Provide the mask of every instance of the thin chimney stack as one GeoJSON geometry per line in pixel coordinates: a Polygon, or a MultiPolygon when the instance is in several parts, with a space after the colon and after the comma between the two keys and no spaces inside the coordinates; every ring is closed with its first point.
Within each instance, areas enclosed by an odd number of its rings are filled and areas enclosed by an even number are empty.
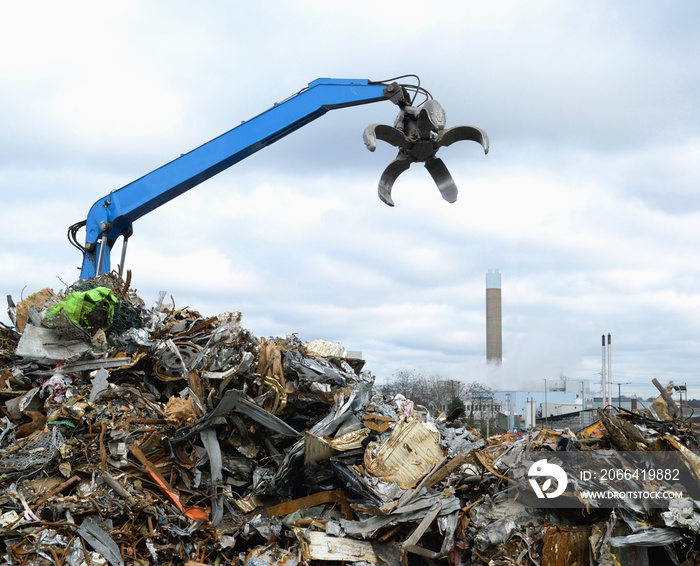
{"type": "Polygon", "coordinates": [[[604,406],[608,406],[612,405],[612,376],[611,353],[611,334],[607,333],[607,346],[606,343],[606,337],[604,333],[602,336],[602,359],[601,382],[601,395],[604,406]]]}
{"type": "Polygon", "coordinates": [[[491,363],[499,365],[502,363],[502,317],[501,294],[501,275],[498,269],[493,270],[489,270],[486,276],[486,351],[487,363],[491,363]]]}

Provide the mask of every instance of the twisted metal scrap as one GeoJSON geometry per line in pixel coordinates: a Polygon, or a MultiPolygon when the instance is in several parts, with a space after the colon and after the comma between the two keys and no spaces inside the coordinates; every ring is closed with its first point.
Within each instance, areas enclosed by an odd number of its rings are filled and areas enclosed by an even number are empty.
{"type": "Polygon", "coordinates": [[[46,432],[36,437],[30,442],[18,448],[14,446],[7,449],[0,450],[0,475],[29,477],[39,472],[50,462],[54,459],[65,439],[57,426],[53,426],[50,432],[46,432]]]}

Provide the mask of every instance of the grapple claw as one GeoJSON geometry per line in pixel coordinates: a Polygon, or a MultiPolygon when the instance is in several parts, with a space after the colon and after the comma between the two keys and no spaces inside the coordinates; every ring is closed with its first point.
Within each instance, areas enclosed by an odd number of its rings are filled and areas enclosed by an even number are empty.
{"type": "Polygon", "coordinates": [[[386,168],[382,174],[378,186],[378,190],[379,198],[386,204],[393,207],[394,203],[391,197],[391,192],[395,181],[399,175],[408,169],[411,163],[408,158],[400,153],[386,168]]]}
{"type": "Polygon", "coordinates": [[[381,200],[390,206],[394,206],[391,193],[394,183],[399,175],[414,162],[422,162],[437,185],[445,201],[452,203],[456,201],[458,192],[457,186],[442,160],[434,156],[440,147],[448,146],[458,141],[474,141],[480,144],[487,154],[489,150],[489,140],[487,134],[481,129],[471,126],[458,126],[444,130],[446,120],[444,111],[438,102],[431,98],[422,107],[402,106],[393,127],[379,124],[374,124],[367,127],[363,134],[364,143],[370,151],[376,150],[376,140],[379,139],[399,148],[399,154],[385,169],[379,181],[378,192],[381,200]]]}

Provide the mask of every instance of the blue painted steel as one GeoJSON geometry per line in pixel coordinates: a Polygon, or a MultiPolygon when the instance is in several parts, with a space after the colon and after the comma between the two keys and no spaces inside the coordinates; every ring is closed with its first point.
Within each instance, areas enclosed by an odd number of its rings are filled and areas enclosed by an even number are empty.
{"type": "Polygon", "coordinates": [[[370,103],[389,99],[384,90],[387,85],[362,79],[334,79],[322,78],[309,83],[308,88],[231,130],[100,199],[90,208],[86,223],[86,245],[89,250],[85,255],[80,275],[84,280],[98,274],[97,264],[102,243],[101,234],[107,231],[107,243],[100,272],[110,272],[110,255],[111,247],[124,230],[128,230],[135,220],[270,144],[311,122],[333,109],[370,103]]]}

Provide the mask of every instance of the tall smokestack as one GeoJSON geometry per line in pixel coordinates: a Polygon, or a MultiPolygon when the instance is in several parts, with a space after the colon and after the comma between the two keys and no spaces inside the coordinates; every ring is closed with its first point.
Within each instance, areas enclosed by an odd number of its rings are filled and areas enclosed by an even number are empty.
{"type": "Polygon", "coordinates": [[[501,295],[501,275],[498,269],[493,270],[489,270],[486,276],[486,355],[488,363],[501,364],[502,360],[502,318],[501,295]]]}

